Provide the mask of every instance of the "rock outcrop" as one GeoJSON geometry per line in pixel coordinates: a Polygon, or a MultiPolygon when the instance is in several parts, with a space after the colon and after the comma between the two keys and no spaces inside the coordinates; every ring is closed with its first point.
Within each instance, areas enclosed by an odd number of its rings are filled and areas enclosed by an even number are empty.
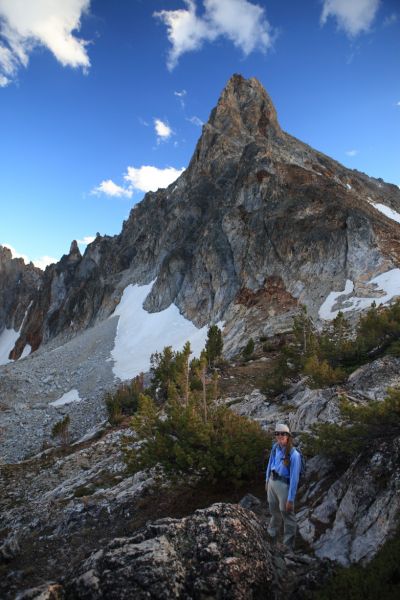
{"type": "MultiPolygon", "coordinates": [[[[42,272],[31,263],[25,265],[23,258],[12,258],[12,253],[8,248],[0,245],[0,336],[5,329],[18,332],[25,324],[29,318],[29,313],[33,300],[35,294],[42,284],[42,272]]],[[[13,359],[22,354],[26,343],[32,345],[33,340],[29,336],[25,336],[25,342],[19,344],[19,350],[10,349],[10,355],[6,358],[13,359]]]]}

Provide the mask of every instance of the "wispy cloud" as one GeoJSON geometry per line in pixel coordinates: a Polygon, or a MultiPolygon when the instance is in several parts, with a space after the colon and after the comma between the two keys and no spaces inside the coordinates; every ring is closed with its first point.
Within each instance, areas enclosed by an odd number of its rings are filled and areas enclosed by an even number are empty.
{"type": "Polygon", "coordinates": [[[88,42],[77,37],[75,32],[80,30],[82,16],[89,10],[90,0],[63,0],[59,2],[44,0],[1,0],[0,5],[0,87],[4,87],[15,80],[20,69],[28,66],[30,53],[38,46],[46,47],[64,67],[82,68],[86,72],[90,66],[90,61],[87,52],[87,46],[88,42]]]}
{"type": "Polygon", "coordinates": [[[221,37],[227,38],[247,56],[255,50],[265,51],[272,46],[275,34],[265,15],[265,9],[247,0],[203,0],[204,13],[200,16],[196,15],[197,7],[195,0],[183,0],[187,8],[175,10],[162,10],[153,14],[167,25],[168,38],[172,46],[168,55],[167,66],[170,71],[175,68],[180,58],[184,53],[201,49],[204,42],[212,42],[221,37]]]}
{"type": "Polygon", "coordinates": [[[399,19],[399,15],[396,13],[392,13],[392,14],[388,16],[384,19],[383,24],[384,27],[388,27],[397,23],[399,19]]]}
{"type": "Polygon", "coordinates": [[[204,123],[200,118],[196,116],[191,116],[193,117],[187,118],[187,122],[188,121],[193,124],[199,127],[201,127],[205,124],[204,123]]]}
{"type": "Polygon", "coordinates": [[[50,256],[45,255],[41,257],[35,259],[31,259],[26,255],[18,252],[14,247],[7,243],[3,243],[2,246],[7,247],[11,251],[13,258],[21,258],[24,260],[25,264],[29,264],[31,261],[37,267],[43,270],[49,265],[58,262],[58,259],[50,256]]]}
{"type": "Polygon", "coordinates": [[[359,152],[359,151],[355,149],[351,149],[351,150],[346,151],[346,155],[350,157],[352,157],[356,156],[359,152]]]}
{"type": "Polygon", "coordinates": [[[181,91],[176,91],[175,90],[174,95],[178,97],[180,103],[183,110],[185,107],[185,96],[187,95],[187,91],[184,89],[181,91]]]}
{"type": "Polygon", "coordinates": [[[157,140],[158,142],[163,141],[165,141],[169,139],[173,133],[173,132],[168,123],[164,122],[160,119],[156,118],[155,120],[154,118],[154,125],[157,136],[157,140]]]}
{"type": "Polygon", "coordinates": [[[336,20],[338,28],[344,31],[350,37],[355,37],[361,33],[369,30],[376,16],[381,0],[322,0],[323,6],[321,17],[321,24],[324,25],[330,16],[336,20]]]}
{"type": "Polygon", "coordinates": [[[110,179],[104,180],[96,187],[91,191],[91,195],[104,195],[112,197],[126,197],[130,198],[132,195],[132,190],[119,186],[110,179]]]}

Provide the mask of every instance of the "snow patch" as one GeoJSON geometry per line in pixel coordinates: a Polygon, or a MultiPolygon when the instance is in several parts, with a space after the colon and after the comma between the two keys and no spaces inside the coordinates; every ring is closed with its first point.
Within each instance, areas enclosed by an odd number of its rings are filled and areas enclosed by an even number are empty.
{"type": "Polygon", "coordinates": [[[8,357],[14,346],[20,334],[13,329],[4,329],[0,336],[0,365],[4,365],[14,361],[10,360],[8,357]]]}
{"type": "Polygon", "coordinates": [[[74,389],[73,389],[68,392],[58,399],[49,403],[52,406],[57,407],[69,404],[75,402],[79,402],[82,400],[79,395],[78,390],[74,389]]]}
{"type": "Polygon", "coordinates": [[[21,359],[24,358],[30,354],[32,349],[30,345],[28,344],[26,344],[20,357],[21,359]]]}
{"type": "Polygon", "coordinates": [[[400,223],[400,213],[385,205],[380,203],[373,203],[372,201],[372,205],[379,211],[389,218],[393,220],[398,223],[400,223]]]}
{"type": "MultiPolygon", "coordinates": [[[[33,302],[31,301],[26,311],[19,330],[15,331],[14,329],[4,329],[0,336],[0,365],[7,364],[14,361],[9,359],[8,357],[20,335],[29,311],[33,302]]],[[[31,350],[31,345],[26,345],[20,358],[23,358],[29,354],[31,350]]]]}
{"type": "Polygon", "coordinates": [[[180,314],[178,308],[173,304],[163,311],[156,313],[149,313],[143,309],[143,303],[152,288],[153,282],[145,286],[129,285],[125,289],[120,302],[111,316],[119,316],[114,348],[111,353],[114,362],[113,371],[116,377],[122,380],[131,379],[140,373],[149,371],[151,354],[157,351],[162,351],[164,347],[170,346],[175,350],[181,350],[186,341],[190,342],[193,355],[198,357],[206,342],[208,327],[199,329],[180,314]]]}
{"type": "Polygon", "coordinates": [[[339,311],[333,311],[333,307],[340,296],[349,294],[354,290],[354,285],[351,280],[347,280],[343,291],[335,292],[330,292],[324,302],[321,306],[319,310],[319,318],[326,320],[334,319],[337,315],[339,311]]]}
{"type": "Polygon", "coordinates": [[[347,188],[350,190],[352,189],[352,186],[348,183],[346,183],[347,188]]]}
{"type": "MultiPolygon", "coordinates": [[[[386,304],[396,296],[400,296],[400,268],[395,268],[371,279],[367,284],[375,288],[377,292],[383,293],[378,297],[358,297],[354,296],[345,299],[346,305],[341,308],[341,312],[358,311],[363,310],[371,306],[374,301],[377,306],[386,304]]],[[[326,320],[333,320],[337,315],[340,310],[332,310],[339,296],[351,294],[354,288],[354,283],[347,279],[345,289],[343,292],[331,292],[319,309],[319,318],[326,320]]]]}

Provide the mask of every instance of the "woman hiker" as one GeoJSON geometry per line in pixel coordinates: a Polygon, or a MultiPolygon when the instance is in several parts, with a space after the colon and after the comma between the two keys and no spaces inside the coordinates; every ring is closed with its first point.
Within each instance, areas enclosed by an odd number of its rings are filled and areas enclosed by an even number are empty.
{"type": "Polygon", "coordinates": [[[271,518],[268,528],[269,535],[275,540],[283,519],[284,531],[283,543],[293,551],[296,528],[296,517],[294,511],[294,501],[298,484],[301,466],[301,455],[292,445],[291,433],[287,425],[279,423],[275,428],[275,436],[276,442],[273,446],[266,471],[266,488],[271,518]]]}

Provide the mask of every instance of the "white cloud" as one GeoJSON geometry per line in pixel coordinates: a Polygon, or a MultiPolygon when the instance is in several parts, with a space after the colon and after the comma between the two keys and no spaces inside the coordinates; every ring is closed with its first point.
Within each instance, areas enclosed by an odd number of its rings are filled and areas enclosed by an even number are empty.
{"type": "Polygon", "coordinates": [[[0,75],[0,87],[5,87],[11,83],[11,80],[4,76],[5,75],[0,75]]]}
{"type": "Polygon", "coordinates": [[[225,37],[232,41],[235,46],[241,49],[246,56],[257,49],[264,52],[272,46],[273,40],[272,28],[266,18],[264,8],[247,0],[203,0],[204,12],[202,16],[197,16],[195,0],[184,0],[187,9],[165,10],[154,13],[154,16],[162,20],[167,25],[168,38],[172,46],[168,54],[167,65],[170,71],[176,66],[181,55],[189,51],[199,50],[206,41],[212,42],[219,37],[225,37]]]}
{"type": "Polygon", "coordinates": [[[58,259],[45,255],[32,261],[35,266],[43,270],[49,265],[58,262],[58,259]]]}
{"type": "Polygon", "coordinates": [[[321,16],[321,24],[324,25],[330,16],[336,19],[338,28],[344,30],[349,37],[354,37],[363,32],[367,32],[370,28],[378,10],[381,0],[322,0],[323,4],[323,8],[321,16]]]}
{"type": "Polygon", "coordinates": [[[204,123],[200,118],[196,116],[191,116],[193,117],[187,118],[187,122],[188,121],[197,126],[201,127],[205,124],[204,123]]]}
{"type": "MultiPolygon", "coordinates": [[[[134,192],[142,192],[155,191],[160,188],[166,188],[182,174],[185,168],[177,169],[170,167],[162,169],[148,165],[144,165],[138,168],[129,165],[123,179],[127,182],[125,188],[116,184],[111,180],[104,181],[98,186],[92,190],[91,194],[97,195],[102,194],[113,197],[126,197],[131,198],[134,192]]],[[[82,240],[77,243],[85,243],[82,240]]],[[[83,240],[91,239],[88,237],[83,240]]]]}
{"type": "Polygon", "coordinates": [[[8,80],[15,79],[20,68],[29,66],[29,55],[35,47],[42,46],[48,49],[62,65],[87,70],[90,66],[90,61],[86,49],[88,42],[77,37],[74,32],[79,31],[81,24],[81,16],[89,10],[90,0],[0,0],[0,75],[8,80]]]}
{"type": "Polygon", "coordinates": [[[100,185],[95,188],[91,191],[91,194],[96,195],[102,194],[113,197],[126,197],[130,198],[132,195],[132,190],[127,189],[115,184],[112,180],[108,179],[110,180],[105,180],[100,183],[100,185]]]}
{"type": "Polygon", "coordinates": [[[400,101],[398,101],[396,105],[400,107],[400,101]]]}
{"type": "Polygon", "coordinates": [[[31,260],[27,255],[19,253],[14,247],[7,243],[3,243],[2,246],[7,247],[11,251],[13,258],[21,258],[24,260],[25,264],[29,264],[31,261],[37,267],[43,270],[50,264],[58,262],[58,259],[46,255],[35,259],[31,260]]]}
{"type": "Polygon", "coordinates": [[[95,240],[95,236],[84,236],[83,239],[79,240],[77,240],[77,243],[80,245],[87,245],[91,243],[95,240]]]}
{"type": "Polygon", "coordinates": [[[151,191],[155,191],[160,188],[165,188],[178,178],[183,173],[184,169],[176,169],[172,167],[168,167],[163,170],[153,166],[144,165],[139,168],[135,168],[131,166],[128,167],[127,172],[124,178],[129,184],[130,189],[146,192],[151,191]]]}
{"type": "Polygon", "coordinates": [[[353,157],[357,155],[359,151],[355,149],[350,150],[346,151],[346,155],[347,155],[351,157],[353,157]]]}
{"type": "Polygon", "coordinates": [[[173,132],[169,125],[161,120],[159,119],[154,119],[154,125],[155,129],[158,139],[158,141],[166,140],[171,136],[173,132]]]}
{"type": "Polygon", "coordinates": [[[264,51],[270,47],[272,43],[272,32],[271,27],[264,17],[265,10],[260,6],[244,0],[204,0],[207,16],[210,21],[216,28],[219,35],[224,35],[228,38],[247,55],[257,49],[264,51]]]}

